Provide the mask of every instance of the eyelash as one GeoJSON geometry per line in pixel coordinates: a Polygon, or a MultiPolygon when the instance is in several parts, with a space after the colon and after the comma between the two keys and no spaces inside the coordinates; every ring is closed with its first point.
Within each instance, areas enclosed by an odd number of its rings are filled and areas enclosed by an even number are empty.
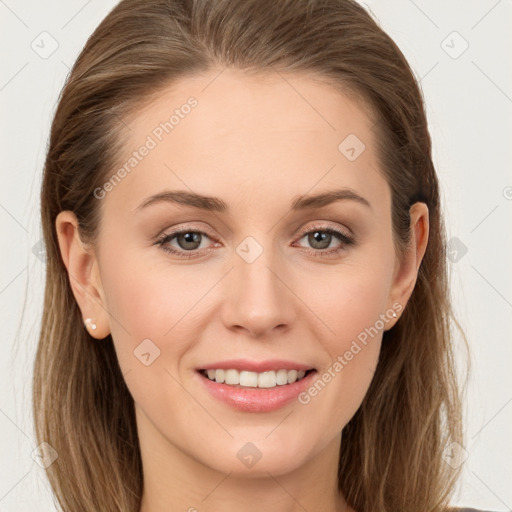
{"type": "MultiPolygon", "coordinates": [[[[313,226],[300,234],[298,240],[309,234],[317,232],[326,233],[334,236],[343,243],[341,246],[333,249],[327,249],[323,250],[315,249],[310,249],[311,252],[316,253],[313,255],[324,257],[338,254],[345,250],[347,246],[351,246],[355,244],[355,239],[346,233],[331,225],[320,225],[313,226]]],[[[176,237],[183,234],[192,233],[203,235],[212,240],[213,238],[207,233],[200,230],[187,229],[183,230],[178,230],[162,236],[154,243],[162,248],[166,252],[184,258],[190,258],[201,257],[198,254],[198,249],[188,251],[171,248],[166,244],[176,237]]],[[[205,250],[209,252],[212,248],[209,248],[205,250]]]]}

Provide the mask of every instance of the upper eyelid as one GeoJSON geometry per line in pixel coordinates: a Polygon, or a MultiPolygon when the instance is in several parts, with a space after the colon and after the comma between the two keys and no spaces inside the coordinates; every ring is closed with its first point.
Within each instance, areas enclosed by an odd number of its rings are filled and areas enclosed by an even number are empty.
{"type": "Polygon", "coordinates": [[[347,227],[342,227],[338,226],[333,223],[328,221],[323,221],[327,223],[318,222],[301,230],[300,231],[300,235],[306,234],[316,229],[320,231],[323,230],[327,231],[331,230],[344,233],[348,236],[353,236],[352,230],[347,227]],[[347,231],[347,233],[343,232],[347,231]]]}
{"type": "MultiPolygon", "coordinates": [[[[325,230],[327,231],[331,229],[335,231],[340,231],[348,236],[353,236],[352,230],[347,227],[338,227],[333,223],[329,221],[323,221],[327,223],[323,225],[321,221],[311,226],[306,227],[300,230],[298,234],[301,237],[315,229],[320,230],[325,230]],[[348,233],[344,233],[345,229],[348,233]]],[[[157,240],[158,239],[168,236],[175,236],[182,233],[191,232],[197,232],[203,234],[205,234],[211,238],[215,238],[207,228],[199,228],[194,226],[190,227],[185,226],[183,227],[178,227],[173,229],[167,233],[163,232],[161,235],[157,236],[157,240]]]]}
{"type": "Polygon", "coordinates": [[[170,228],[168,232],[166,228],[155,238],[159,239],[170,235],[174,236],[181,233],[192,232],[198,232],[212,237],[209,229],[208,228],[192,226],[193,227],[187,226],[182,226],[178,225],[178,227],[170,228]]]}

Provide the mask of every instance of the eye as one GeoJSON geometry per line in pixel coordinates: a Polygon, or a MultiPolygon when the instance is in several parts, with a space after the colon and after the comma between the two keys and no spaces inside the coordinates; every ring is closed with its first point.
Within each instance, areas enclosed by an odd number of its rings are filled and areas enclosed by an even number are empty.
{"type": "MultiPolygon", "coordinates": [[[[315,255],[323,257],[332,255],[336,255],[346,250],[348,246],[354,245],[355,241],[354,237],[348,233],[332,225],[317,225],[302,233],[299,241],[303,239],[307,239],[307,243],[313,248],[308,250],[315,255]],[[338,245],[332,249],[331,243],[338,241],[338,245]]],[[[168,253],[185,258],[201,257],[205,251],[210,251],[213,247],[204,245],[205,240],[214,240],[209,234],[201,230],[185,229],[181,229],[161,236],[155,243],[168,253]]],[[[216,242],[216,246],[221,245],[216,242]]]]}
{"type": "Polygon", "coordinates": [[[165,251],[182,257],[189,258],[200,256],[196,251],[205,247],[202,244],[205,238],[210,239],[209,235],[203,231],[187,229],[189,230],[182,230],[163,235],[156,243],[158,245],[165,251]],[[174,239],[178,247],[169,244],[171,243],[174,239]]]}
{"type": "Polygon", "coordinates": [[[335,255],[345,250],[349,246],[354,245],[355,241],[351,235],[332,225],[317,225],[307,231],[303,232],[299,240],[306,239],[307,243],[313,248],[312,252],[319,256],[335,255]],[[331,243],[338,241],[338,246],[332,248],[331,243]]]}

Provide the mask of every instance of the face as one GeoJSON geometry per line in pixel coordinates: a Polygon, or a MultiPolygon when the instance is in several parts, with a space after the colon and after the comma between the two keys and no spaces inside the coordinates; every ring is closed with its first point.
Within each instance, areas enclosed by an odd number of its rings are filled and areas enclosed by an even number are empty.
{"type": "Polygon", "coordinates": [[[340,432],[361,404],[377,366],[383,330],[391,328],[407,299],[410,282],[396,256],[391,223],[391,197],[389,187],[379,169],[371,120],[358,104],[313,76],[290,76],[285,80],[275,73],[252,78],[234,69],[183,78],[127,120],[125,151],[112,173],[118,176],[96,192],[103,213],[92,275],[102,307],[93,310],[99,328],[111,333],[125,381],[135,401],[140,444],[157,454],[176,453],[194,463],[226,472],[254,475],[280,474],[294,470],[340,443],[340,432]],[[201,370],[210,369],[210,378],[231,383],[211,381],[201,370]],[[251,466],[248,456],[262,457],[251,466]]]}

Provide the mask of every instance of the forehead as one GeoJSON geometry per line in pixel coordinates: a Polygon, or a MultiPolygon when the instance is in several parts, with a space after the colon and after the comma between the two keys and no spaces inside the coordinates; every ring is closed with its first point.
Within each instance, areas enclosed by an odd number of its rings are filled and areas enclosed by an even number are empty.
{"type": "Polygon", "coordinates": [[[256,196],[258,189],[267,202],[284,200],[288,205],[291,197],[316,189],[345,186],[374,197],[381,195],[386,185],[378,169],[371,119],[363,105],[351,96],[342,93],[316,75],[276,73],[250,74],[237,70],[221,69],[183,78],[152,96],[126,120],[124,147],[113,173],[122,166],[127,170],[123,179],[108,196],[108,202],[134,210],[142,198],[166,189],[188,189],[194,192],[225,197],[227,201],[256,196]]]}

